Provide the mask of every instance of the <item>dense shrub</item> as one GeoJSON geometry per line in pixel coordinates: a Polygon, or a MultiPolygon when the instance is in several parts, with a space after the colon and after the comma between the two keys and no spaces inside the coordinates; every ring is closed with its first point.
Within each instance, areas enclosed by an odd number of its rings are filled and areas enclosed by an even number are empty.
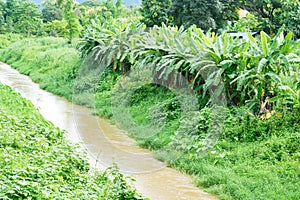
{"type": "Polygon", "coordinates": [[[86,157],[77,145],[71,144],[65,137],[64,133],[42,117],[30,102],[26,100],[6,86],[0,85],[1,100],[0,109],[0,180],[0,198],[3,199],[99,199],[143,199],[129,183],[130,179],[121,174],[115,166],[103,172],[98,171],[91,168],[86,157]]]}

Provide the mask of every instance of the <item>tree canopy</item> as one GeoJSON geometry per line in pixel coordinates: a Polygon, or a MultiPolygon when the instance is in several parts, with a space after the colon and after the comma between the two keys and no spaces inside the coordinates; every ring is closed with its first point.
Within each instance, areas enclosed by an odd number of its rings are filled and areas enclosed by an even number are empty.
{"type": "Polygon", "coordinates": [[[52,3],[47,2],[47,3],[44,4],[44,8],[42,9],[42,13],[43,21],[46,22],[51,22],[55,20],[62,20],[62,10],[56,5],[55,5],[52,3]]]}
{"type": "Polygon", "coordinates": [[[0,0],[0,32],[3,32],[4,30],[5,20],[4,16],[5,10],[4,11],[5,7],[5,3],[0,0]]]}
{"type": "Polygon", "coordinates": [[[141,21],[144,23],[149,27],[156,25],[160,26],[163,23],[167,24],[170,23],[171,20],[168,12],[172,2],[171,0],[151,1],[147,0],[143,0],[142,3],[141,9],[141,13],[143,17],[141,21]]]}
{"type": "Polygon", "coordinates": [[[73,0],[47,0],[43,3],[40,11],[37,5],[27,0],[0,0],[0,33],[9,32],[29,34],[48,34],[60,36],[66,36],[66,32],[61,29],[67,29],[70,41],[74,36],[81,34],[79,29],[90,27],[92,20],[99,24],[108,23],[112,20],[120,20],[124,22],[132,20],[143,22],[146,26],[151,27],[155,25],[161,26],[163,24],[181,26],[185,28],[195,25],[205,31],[211,30],[215,32],[219,32],[225,29],[238,31],[249,30],[255,28],[254,30],[262,30],[269,34],[274,35],[281,26],[285,24],[286,30],[294,32],[295,37],[300,38],[300,0],[212,0],[143,0],[140,9],[130,9],[125,7],[122,0],[105,0],[101,1],[91,0],[86,1],[80,4],[73,0]],[[237,11],[243,9],[249,11],[250,15],[242,20],[239,20],[237,11]]]}
{"type": "Polygon", "coordinates": [[[78,10],[76,7],[75,1],[73,0],[57,0],[56,2],[59,7],[63,10],[63,18],[67,23],[66,28],[68,31],[68,35],[69,43],[72,43],[74,37],[79,34],[81,28],[82,28],[80,23],[79,22],[79,17],[78,10]]]}
{"type": "Polygon", "coordinates": [[[41,15],[36,4],[35,3],[24,0],[6,0],[6,2],[1,2],[0,5],[0,21],[1,31],[13,32],[22,33],[30,35],[32,32],[36,32],[40,29],[42,24],[41,15]]]}
{"type": "Polygon", "coordinates": [[[141,21],[150,27],[156,25],[160,26],[163,23],[171,25],[183,26],[186,28],[192,25],[194,25],[206,31],[210,29],[214,31],[226,28],[228,25],[228,21],[236,22],[239,18],[237,11],[240,9],[244,9],[250,12],[254,17],[247,19],[252,24],[257,25],[256,30],[263,30],[270,34],[275,34],[282,25],[285,25],[286,29],[290,31],[293,31],[296,37],[300,37],[300,0],[150,0],[143,0],[141,8],[142,19],[141,21]],[[251,19],[257,20],[252,23],[251,19]]]}
{"type": "Polygon", "coordinates": [[[151,1],[143,0],[142,5],[141,12],[143,17],[142,21],[148,26],[161,25],[162,22],[166,24],[175,24],[173,25],[188,27],[195,24],[199,27],[205,30],[211,29],[216,30],[222,28],[226,25],[226,20],[231,20],[237,18],[237,13],[236,11],[240,2],[237,0],[231,0],[227,1],[223,0],[171,0],[151,1]]]}
{"type": "Polygon", "coordinates": [[[300,35],[300,4],[299,0],[243,0],[241,6],[259,18],[262,23],[261,24],[260,28],[268,33],[275,34],[282,25],[286,25],[286,29],[293,31],[298,38],[300,35]]]}
{"type": "Polygon", "coordinates": [[[203,29],[203,30],[207,30],[211,29],[216,30],[224,27],[226,23],[226,20],[231,20],[237,18],[237,13],[236,11],[239,4],[239,0],[227,0],[229,1],[221,0],[173,0],[171,8],[168,13],[174,18],[174,24],[179,26],[184,25],[182,26],[188,27],[194,24],[203,29]]]}

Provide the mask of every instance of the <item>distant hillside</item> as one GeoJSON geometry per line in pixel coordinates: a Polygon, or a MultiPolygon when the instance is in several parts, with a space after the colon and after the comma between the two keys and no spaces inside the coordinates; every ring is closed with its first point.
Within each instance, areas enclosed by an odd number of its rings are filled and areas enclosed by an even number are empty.
{"type": "MultiPolygon", "coordinates": [[[[143,0],[123,0],[124,4],[129,7],[129,6],[136,5],[141,5],[141,1],[143,0]]],[[[41,4],[44,0],[28,0],[34,2],[37,4],[41,4]]],[[[77,0],[79,3],[86,1],[84,0],[77,0]]]]}

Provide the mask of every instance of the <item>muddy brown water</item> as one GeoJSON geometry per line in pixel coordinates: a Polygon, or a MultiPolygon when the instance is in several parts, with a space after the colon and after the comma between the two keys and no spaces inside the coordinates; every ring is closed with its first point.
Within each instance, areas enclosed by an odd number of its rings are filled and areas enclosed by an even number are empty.
{"type": "Polygon", "coordinates": [[[0,82],[11,87],[18,92],[24,97],[31,101],[44,117],[58,127],[67,131],[67,136],[69,140],[78,143],[88,151],[88,155],[91,165],[100,169],[104,169],[113,163],[117,163],[123,174],[135,176],[136,181],[134,184],[138,191],[152,200],[209,200],[218,199],[215,196],[202,191],[193,185],[190,177],[181,173],[177,170],[166,167],[164,163],[159,161],[154,158],[150,151],[141,148],[137,146],[134,140],[127,136],[125,132],[112,125],[108,121],[95,116],[91,115],[92,110],[85,107],[74,104],[62,98],[40,89],[38,84],[32,82],[30,78],[21,74],[6,64],[0,63],[0,82]]]}

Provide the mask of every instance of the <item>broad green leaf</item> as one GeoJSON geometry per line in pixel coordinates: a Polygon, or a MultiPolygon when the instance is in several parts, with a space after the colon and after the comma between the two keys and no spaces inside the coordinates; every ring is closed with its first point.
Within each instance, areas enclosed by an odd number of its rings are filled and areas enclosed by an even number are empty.
{"type": "Polygon", "coordinates": [[[220,66],[222,67],[226,66],[226,67],[231,65],[233,62],[232,60],[224,60],[220,62],[219,65],[220,66]]]}
{"type": "Polygon", "coordinates": [[[267,34],[265,32],[261,31],[261,35],[260,33],[261,39],[262,50],[263,52],[265,57],[267,57],[269,52],[268,43],[268,39],[269,35],[268,37],[267,34]]]}
{"type": "Polygon", "coordinates": [[[271,79],[272,80],[276,82],[277,83],[281,83],[281,78],[276,74],[271,72],[267,72],[269,73],[266,73],[266,76],[270,77],[271,79]]]}
{"type": "Polygon", "coordinates": [[[264,69],[268,62],[268,60],[264,58],[262,58],[259,62],[257,69],[257,70],[258,73],[262,73],[264,69]]]}

